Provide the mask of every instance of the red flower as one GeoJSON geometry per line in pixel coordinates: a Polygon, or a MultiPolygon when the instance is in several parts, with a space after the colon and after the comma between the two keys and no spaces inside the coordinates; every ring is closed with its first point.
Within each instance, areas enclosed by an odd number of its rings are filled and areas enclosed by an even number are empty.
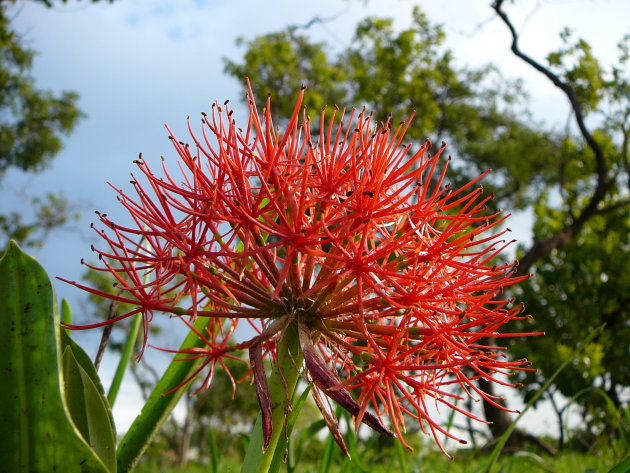
{"type": "MultiPolygon", "coordinates": [[[[429,404],[442,405],[474,417],[455,404],[463,396],[452,392],[457,385],[465,395],[495,401],[476,386],[475,379],[483,378],[507,384],[496,377],[526,367],[526,360],[507,361],[501,347],[487,346],[484,338],[519,334],[498,334],[504,323],[521,318],[522,308],[500,298],[503,288],[524,279],[513,275],[516,265],[497,263],[497,257],[509,243],[501,239],[508,230],[494,232],[507,216],[487,215],[479,177],[456,190],[444,183],[449,160],[442,159],[444,145],[432,154],[429,140],[416,150],[402,142],[410,120],[395,127],[389,122],[375,127],[368,112],[334,112],[329,120],[322,111],[318,136],[312,136],[310,119],[301,115],[303,89],[283,132],[272,123],[270,101],[260,115],[249,90],[249,121],[244,129],[237,128],[230,110],[215,105],[210,116],[203,115],[201,136],[192,133],[192,146],[170,137],[179,157],[179,178],[164,166],[160,178],[141,157],[136,163],[145,180],[133,179],[134,200],[118,188],[119,198],[137,225],[124,227],[100,215],[106,230],[96,230],[110,246],[108,250],[95,249],[103,264],[92,268],[113,273],[123,294],[116,296],[72,282],[76,287],[135,306],[134,310],[113,320],[142,314],[146,329],[156,310],[184,317],[213,317],[214,321],[202,336],[208,349],[190,351],[191,357],[204,357],[211,370],[203,386],[208,387],[215,366],[236,350],[248,349],[264,418],[269,422],[269,404],[262,362],[265,356],[274,356],[274,346],[289,324],[297,324],[305,365],[305,376],[316,384],[313,395],[341,446],[346,448],[322,393],[338,402],[360,421],[390,436],[385,415],[402,443],[406,416],[414,419],[440,443],[437,433],[456,438],[430,417],[429,404]],[[229,340],[241,319],[252,325],[259,335],[239,344],[229,340]]],[[[108,322],[72,328],[98,327],[108,322]]]]}

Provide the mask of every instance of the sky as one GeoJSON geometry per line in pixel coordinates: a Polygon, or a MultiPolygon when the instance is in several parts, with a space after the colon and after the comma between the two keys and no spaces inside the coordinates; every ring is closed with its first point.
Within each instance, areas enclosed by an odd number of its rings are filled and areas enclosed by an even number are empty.
{"type": "MultiPolygon", "coordinates": [[[[51,275],[79,280],[83,271],[79,259],[90,259],[90,244],[97,241],[89,226],[97,209],[115,219],[123,213],[106,181],[124,188],[139,152],[150,162],[159,162],[159,157],[173,155],[164,125],[168,124],[185,142],[186,116],[197,117],[215,101],[230,99],[234,107],[239,103],[241,83],[223,73],[223,58],[239,59],[245,51],[234,44],[237,37],[248,39],[293,25],[303,25],[316,16],[336,19],[312,26],[308,31],[314,40],[327,42],[330,52],[340,51],[350,42],[356,23],[366,16],[394,17],[397,29],[409,25],[411,8],[419,4],[432,22],[443,24],[447,35],[446,46],[453,50],[457,65],[473,67],[494,63],[507,78],[523,78],[535,119],[552,127],[562,127],[570,113],[565,99],[548,81],[511,55],[508,36],[505,26],[494,17],[487,1],[472,0],[366,0],[302,2],[293,0],[177,0],[118,0],[114,4],[71,1],[48,10],[35,2],[18,2],[7,10],[12,23],[29,47],[37,51],[33,73],[39,87],[57,92],[67,90],[79,92],[79,106],[87,115],[65,141],[64,148],[48,169],[36,175],[10,170],[0,184],[0,212],[18,210],[28,214],[24,197],[63,190],[82,218],[69,227],[52,233],[42,249],[31,251],[51,275]]],[[[611,64],[616,59],[616,43],[629,31],[630,3],[626,0],[519,0],[507,3],[507,11],[521,34],[521,48],[539,61],[560,45],[559,32],[567,26],[593,45],[594,55],[611,64]]],[[[126,429],[139,409],[139,396],[132,381],[126,380],[113,413],[120,433],[126,429]]],[[[70,286],[54,280],[57,295],[70,299],[79,320],[85,307],[85,296],[70,286]]],[[[526,242],[530,239],[531,216],[519,215],[509,223],[515,237],[526,242]]],[[[100,335],[94,332],[77,334],[77,339],[92,356],[100,335]]],[[[530,421],[527,425],[533,432],[554,430],[549,415],[541,422],[530,421]]],[[[106,357],[102,370],[105,386],[114,369],[114,359],[106,357]]],[[[181,333],[165,335],[162,344],[177,347],[181,333]]],[[[150,362],[162,367],[167,358],[154,352],[150,362]]]]}

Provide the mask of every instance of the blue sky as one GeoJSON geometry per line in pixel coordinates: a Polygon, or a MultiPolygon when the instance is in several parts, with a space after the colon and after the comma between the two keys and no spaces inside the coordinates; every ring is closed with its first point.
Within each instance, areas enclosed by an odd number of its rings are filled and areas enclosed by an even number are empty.
{"type": "MultiPolygon", "coordinates": [[[[241,88],[236,80],[223,74],[223,57],[238,58],[244,52],[234,44],[239,35],[247,39],[295,24],[304,24],[316,15],[324,17],[340,14],[335,21],[314,26],[308,31],[317,41],[326,41],[333,51],[343,49],[350,41],[356,22],[368,15],[395,16],[397,28],[407,26],[412,5],[419,4],[433,22],[442,23],[447,33],[447,46],[453,49],[458,64],[472,66],[495,63],[507,77],[522,77],[531,96],[535,119],[561,127],[569,114],[565,99],[547,81],[511,56],[507,31],[493,16],[487,1],[453,0],[392,0],[299,2],[287,0],[245,1],[213,0],[119,0],[112,5],[72,1],[49,10],[33,2],[22,2],[9,8],[9,14],[27,44],[38,52],[33,73],[40,87],[56,91],[71,90],[81,94],[80,107],[87,115],[66,142],[63,150],[46,171],[33,176],[10,170],[0,185],[2,212],[18,209],[27,212],[22,195],[40,195],[61,190],[83,215],[78,223],[52,234],[44,248],[33,252],[50,274],[78,280],[83,272],[79,259],[91,257],[89,246],[96,241],[89,227],[95,209],[114,217],[123,215],[108,182],[124,187],[134,169],[132,162],[141,151],[146,159],[158,161],[161,155],[173,156],[164,127],[166,123],[185,141],[186,116],[196,117],[216,100],[238,103],[241,88]]],[[[616,42],[629,30],[630,4],[627,0],[571,0],[561,1],[521,0],[507,6],[522,35],[522,48],[539,60],[559,45],[558,33],[567,25],[592,44],[596,56],[613,62],[616,42]]],[[[125,429],[138,407],[134,386],[128,382],[114,411],[120,431],[125,429]]],[[[70,298],[76,312],[81,313],[83,296],[77,289],[55,282],[58,295],[70,298]]],[[[527,241],[531,219],[523,216],[509,223],[518,239],[527,241]]],[[[78,334],[79,340],[92,354],[98,334],[78,334]]],[[[176,347],[178,334],[167,335],[163,343],[176,347]]],[[[105,378],[113,371],[111,359],[103,367],[105,378]]],[[[163,355],[152,355],[157,365],[163,364],[163,355]]]]}

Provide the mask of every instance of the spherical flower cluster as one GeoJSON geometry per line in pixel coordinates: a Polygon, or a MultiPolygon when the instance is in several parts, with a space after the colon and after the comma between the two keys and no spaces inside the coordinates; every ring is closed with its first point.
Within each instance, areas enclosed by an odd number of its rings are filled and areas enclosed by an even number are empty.
{"type": "MultiPolygon", "coordinates": [[[[238,128],[228,107],[215,105],[209,116],[203,115],[201,134],[193,134],[190,146],[170,136],[179,157],[177,178],[164,164],[159,176],[144,158],[135,161],[144,180],[133,178],[134,198],[118,189],[120,201],[136,223],[123,227],[101,214],[102,229],[96,230],[110,248],[96,250],[101,262],[90,267],[113,274],[120,292],[117,296],[73,282],[76,287],[134,306],[133,310],[105,322],[73,328],[92,328],[133,316],[143,316],[145,332],[156,311],[170,314],[190,325],[190,318],[209,318],[203,337],[206,347],[191,354],[204,359],[209,371],[239,350],[248,350],[263,416],[269,416],[263,358],[274,359],[278,342],[291,327],[297,328],[303,358],[303,376],[314,384],[313,396],[343,449],[343,441],[323,394],[351,412],[358,426],[362,422],[384,434],[401,436],[410,417],[440,445],[440,434],[456,438],[430,416],[430,403],[476,417],[459,406],[457,400],[469,395],[495,404],[497,400],[480,389],[475,380],[482,378],[504,384],[503,375],[527,366],[526,360],[508,360],[502,348],[488,345],[487,338],[520,335],[498,333],[504,324],[523,317],[521,308],[502,298],[503,289],[523,279],[514,276],[515,264],[499,263],[498,255],[511,243],[502,239],[507,230],[498,229],[507,216],[488,213],[479,177],[455,190],[445,180],[449,160],[428,141],[416,148],[402,141],[412,119],[395,127],[390,121],[376,126],[367,112],[322,111],[316,132],[302,106],[304,90],[300,92],[293,114],[283,128],[273,125],[270,100],[260,114],[249,89],[249,119],[244,129],[238,128]],[[232,338],[240,322],[253,327],[257,335],[238,344],[232,338]]],[[[202,384],[208,388],[210,376],[202,384]]]]}

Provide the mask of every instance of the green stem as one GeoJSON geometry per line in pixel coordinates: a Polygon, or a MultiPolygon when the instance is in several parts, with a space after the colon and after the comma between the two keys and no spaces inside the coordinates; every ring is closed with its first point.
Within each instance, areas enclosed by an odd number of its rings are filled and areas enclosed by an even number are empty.
{"type": "MultiPolygon", "coordinates": [[[[131,471],[150,442],[174,408],[185,391],[184,387],[168,395],[164,394],[184,382],[202,362],[201,358],[194,361],[178,361],[174,359],[170,364],[162,377],[153,390],[143,408],[122,440],[117,450],[118,473],[123,473],[131,471]]],[[[204,346],[204,342],[195,332],[191,330],[182,344],[180,350],[204,346]]],[[[200,332],[202,332],[210,319],[200,317],[193,326],[200,332]]]]}
{"type": "MultiPolygon", "coordinates": [[[[262,419],[259,414],[252,433],[244,461],[240,473],[266,473],[270,471],[270,467],[281,436],[288,435],[285,429],[287,422],[287,415],[291,406],[291,398],[297,384],[302,363],[302,353],[300,347],[296,321],[286,328],[278,346],[277,362],[269,379],[269,387],[272,409],[272,419],[273,431],[269,446],[263,453],[263,442],[262,419]]],[[[280,445],[286,445],[283,441],[280,445]]]]}
{"type": "MultiPolygon", "coordinates": [[[[107,395],[110,407],[113,408],[115,401],[124,377],[125,372],[133,351],[143,319],[141,316],[135,316],[131,324],[130,331],[125,342],[120,360],[119,362],[107,395]]],[[[139,244],[143,246],[146,250],[149,246],[149,241],[143,236],[139,244]]],[[[149,283],[150,277],[149,272],[146,270],[143,279],[146,285],[149,283]]]]}
{"type": "Polygon", "coordinates": [[[133,350],[142,322],[142,317],[136,316],[133,320],[131,326],[130,331],[127,337],[115,374],[108,391],[107,398],[111,407],[113,407],[123,379],[127,366],[132,355],[133,350]]]}

